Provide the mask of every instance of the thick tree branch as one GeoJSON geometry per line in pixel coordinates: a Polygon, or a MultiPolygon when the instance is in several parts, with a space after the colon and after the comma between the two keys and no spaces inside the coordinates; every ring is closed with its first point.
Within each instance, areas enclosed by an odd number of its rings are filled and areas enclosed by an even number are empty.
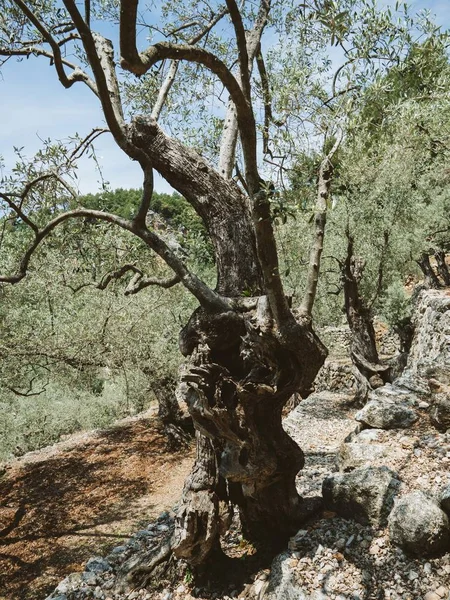
{"type": "Polygon", "coordinates": [[[87,58],[94,74],[99,96],[108,126],[114,138],[121,149],[132,158],[145,163],[146,159],[145,153],[135,148],[127,138],[125,124],[123,118],[123,112],[115,69],[112,45],[110,41],[97,34],[93,34],[78,10],[74,0],[64,0],[64,4],[71,17],[76,28],[81,37],[87,58]]]}
{"type": "Polygon", "coordinates": [[[174,188],[188,200],[204,223],[215,249],[218,278],[218,289],[223,295],[238,296],[243,290],[262,291],[261,272],[256,260],[255,242],[251,217],[246,196],[234,181],[225,181],[213,167],[194,150],[167,136],[154,119],[142,117],[136,117],[131,126],[132,143],[146,152],[154,167],[170,184],[174,188]]]}
{"type": "Polygon", "coordinates": [[[385,262],[386,254],[388,250],[390,241],[390,230],[385,230],[383,234],[383,244],[379,261],[378,270],[377,285],[375,290],[373,296],[368,305],[368,309],[371,311],[374,305],[382,290],[383,281],[384,275],[385,262]]]}
{"type": "Polygon", "coordinates": [[[238,56],[240,77],[241,87],[247,102],[251,102],[250,80],[249,73],[249,59],[246,36],[241,14],[236,4],[235,0],[226,0],[227,5],[235,32],[238,52],[238,56]]]}

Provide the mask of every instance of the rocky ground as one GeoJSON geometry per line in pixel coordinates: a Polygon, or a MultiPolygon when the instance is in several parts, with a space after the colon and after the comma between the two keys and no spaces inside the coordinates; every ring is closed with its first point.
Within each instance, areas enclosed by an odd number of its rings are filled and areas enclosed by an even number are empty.
{"type": "MultiPolygon", "coordinates": [[[[224,580],[203,587],[190,581],[189,573],[184,571],[176,583],[151,582],[147,589],[130,589],[126,592],[116,591],[115,573],[136,552],[155,547],[172,525],[171,516],[166,514],[117,548],[106,558],[106,562],[92,563],[86,574],[79,574],[61,584],[52,598],[63,600],[74,598],[173,600],[245,598],[275,600],[373,600],[377,599],[408,600],[448,600],[450,596],[450,552],[433,557],[411,557],[391,543],[386,521],[376,527],[339,516],[336,512],[325,508],[291,539],[288,549],[276,558],[270,571],[270,563],[248,570],[246,579],[237,582],[232,569],[224,580]],[[70,595],[70,589],[84,590],[81,595],[70,595]]],[[[323,479],[344,469],[363,469],[370,465],[388,466],[402,482],[397,496],[403,497],[413,490],[438,491],[450,482],[450,435],[438,432],[429,421],[430,408],[416,409],[419,417],[410,428],[389,430],[366,429],[363,435],[351,436],[358,424],[354,418],[356,410],[348,406],[349,395],[321,392],[302,402],[285,420],[286,429],[305,450],[306,464],[297,481],[299,491],[306,499],[321,495],[323,479]]],[[[240,560],[248,560],[254,552],[253,547],[247,547],[237,531],[232,531],[225,541],[230,556],[240,556],[240,560]]]]}
{"type": "Polygon", "coordinates": [[[64,441],[39,451],[30,453],[8,464],[0,472],[0,600],[42,600],[66,574],[81,570],[93,553],[106,553],[113,547],[125,542],[132,533],[173,505],[180,496],[183,482],[191,467],[193,460],[193,452],[172,453],[168,451],[165,439],[158,427],[153,410],[136,418],[127,419],[106,430],[77,434],[64,441]]]}

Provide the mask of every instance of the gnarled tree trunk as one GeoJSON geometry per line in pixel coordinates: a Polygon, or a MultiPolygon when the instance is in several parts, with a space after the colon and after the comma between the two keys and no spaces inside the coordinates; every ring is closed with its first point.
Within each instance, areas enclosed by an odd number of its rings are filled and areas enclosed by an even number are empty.
{"type": "Polygon", "coordinates": [[[385,384],[389,379],[389,367],[380,362],[376,345],[375,333],[371,311],[366,305],[359,291],[359,284],[362,277],[365,264],[363,260],[354,255],[353,238],[348,234],[347,256],[342,266],[342,278],[345,302],[345,310],[351,333],[351,357],[354,367],[354,373],[356,385],[355,403],[362,404],[366,401],[368,393],[371,388],[370,379],[378,375],[385,384]]]}
{"type": "Polygon", "coordinates": [[[154,166],[181,193],[188,199],[202,218],[214,244],[218,277],[216,291],[230,300],[230,310],[201,307],[195,311],[180,337],[180,349],[187,359],[178,393],[186,402],[197,432],[197,457],[192,473],[185,485],[181,507],[178,513],[173,548],[176,555],[185,559],[193,566],[202,564],[217,549],[224,521],[220,516],[227,505],[238,505],[242,524],[249,538],[281,539],[295,531],[303,515],[302,502],[295,489],[295,477],[303,465],[303,453],[282,429],[281,415],[284,404],[294,392],[307,393],[326,355],[325,349],[311,329],[307,318],[304,324],[296,323],[291,313],[283,316],[283,328],[279,327],[269,307],[269,300],[263,294],[267,284],[260,265],[265,264],[271,278],[277,271],[277,262],[270,244],[265,245],[264,231],[271,228],[269,204],[262,196],[252,219],[248,198],[234,181],[224,179],[197,154],[165,135],[154,120],[141,118],[133,123],[133,143],[150,157],[154,166]],[[257,248],[255,227],[262,229],[257,248]],[[253,298],[242,298],[243,292],[252,291],[253,298]]]}
{"type": "Polygon", "coordinates": [[[217,548],[223,522],[220,503],[238,505],[245,535],[252,540],[281,540],[293,533],[304,517],[304,509],[295,487],[295,477],[304,464],[302,451],[282,428],[281,417],[283,406],[294,392],[308,390],[325,357],[324,348],[308,327],[299,327],[295,345],[281,340],[274,328],[265,297],[260,297],[252,310],[209,315],[201,309],[197,310],[181,334],[181,348],[190,358],[184,370],[182,381],[183,393],[199,435],[196,465],[184,489],[182,507],[177,518],[175,553],[195,565],[204,562],[208,554],[217,548]]]}

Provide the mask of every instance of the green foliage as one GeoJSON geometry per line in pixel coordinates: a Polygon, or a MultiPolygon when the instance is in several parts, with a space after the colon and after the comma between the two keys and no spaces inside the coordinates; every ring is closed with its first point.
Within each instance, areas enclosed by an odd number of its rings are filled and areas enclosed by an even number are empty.
{"type": "MultiPolygon", "coordinates": [[[[52,443],[62,434],[106,425],[118,418],[145,410],[155,399],[154,391],[164,377],[176,377],[181,358],[178,348],[178,332],[195,306],[195,302],[178,286],[169,290],[150,287],[133,296],[123,296],[126,280],[112,281],[104,291],[95,287],[104,274],[126,262],[137,262],[152,275],[167,277],[167,271],[161,261],[153,256],[134,238],[109,226],[86,222],[78,222],[55,231],[35,256],[28,277],[17,286],[1,286],[0,319],[1,336],[0,345],[0,394],[2,405],[0,420],[0,460],[52,443]]],[[[25,231],[12,229],[4,239],[4,245],[8,240],[8,252],[0,253],[0,270],[13,269],[14,250],[21,249],[25,231]]]]}
{"type": "Polygon", "coordinates": [[[406,292],[403,283],[399,281],[394,281],[388,286],[382,299],[381,300],[381,308],[382,314],[386,321],[392,328],[396,328],[400,326],[411,318],[412,314],[411,298],[406,292]]]}

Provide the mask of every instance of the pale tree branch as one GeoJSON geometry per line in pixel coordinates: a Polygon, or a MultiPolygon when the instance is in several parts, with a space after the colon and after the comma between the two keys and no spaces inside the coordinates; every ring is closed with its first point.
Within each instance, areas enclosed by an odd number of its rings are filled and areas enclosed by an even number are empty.
{"type": "Polygon", "coordinates": [[[160,256],[179,278],[180,282],[192,293],[205,308],[214,311],[223,311],[230,310],[231,306],[230,301],[216,293],[194,274],[186,266],[174,253],[162,238],[145,227],[139,227],[133,222],[122,218],[116,215],[100,211],[87,209],[79,209],[63,213],[52,220],[42,229],[36,232],[34,239],[24,254],[20,263],[18,271],[15,275],[0,275],[0,282],[14,284],[19,282],[26,276],[31,258],[40,245],[53,231],[57,227],[66,221],[78,218],[91,218],[116,225],[140,238],[146,245],[160,256]]]}
{"type": "Polygon", "coordinates": [[[328,154],[322,161],[319,168],[317,194],[316,202],[314,211],[315,231],[311,247],[305,291],[299,312],[306,318],[311,318],[312,310],[316,295],[319,276],[325,231],[328,206],[334,170],[332,160],[342,141],[342,132],[340,131],[332,148],[328,154]]]}
{"type": "Polygon", "coordinates": [[[154,106],[152,110],[151,117],[158,121],[162,110],[167,100],[170,91],[172,87],[175,80],[176,75],[178,71],[178,61],[172,61],[169,68],[168,72],[159,90],[158,96],[154,106]]]}
{"type": "MultiPolygon", "coordinates": [[[[236,150],[239,131],[238,117],[235,106],[234,99],[230,97],[225,118],[224,129],[220,145],[219,162],[219,173],[226,179],[231,179],[236,156],[236,150]]],[[[261,37],[266,24],[270,8],[270,0],[262,0],[260,4],[259,12],[254,26],[251,31],[247,33],[246,40],[246,47],[248,70],[248,77],[250,77],[254,60],[260,46],[261,37]]],[[[238,74],[238,82],[241,78],[238,74]]]]}
{"type": "MultiPolygon", "coordinates": [[[[137,50],[136,37],[137,0],[121,1],[120,46],[122,59],[121,64],[123,68],[138,76],[145,74],[151,67],[165,59],[184,60],[202,65],[216,75],[228,91],[236,108],[238,126],[241,133],[241,139],[246,168],[246,175],[250,191],[255,194],[258,190],[260,183],[257,165],[256,126],[252,107],[245,96],[238,81],[225,64],[215,55],[202,48],[185,44],[179,45],[163,42],[151,46],[140,54],[137,50]]],[[[69,0],[65,0],[66,4],[69,0]]]]}
{"type": "Polygon", "coordinates": [[[115,69],[112,45],[110,41],[97,34],[95,36],[85,22],[73,0],[64,0],[64,4],[71,17],[76,28],[81,38],[88,60],[93,72],[106,121],[113,136],[119,146],[128,156],[141,162],[146,162],[146,155],[131,144],[128,138],[123,116],[123,112],[115,69]]]}
{"type": "MultiPolygon", "coordinates": [[[[169,70],[162,84],[158,94],[158,97],[151,113],[151,117],[158,120],[169,93],[173,85],[178,69],[178,61],[173,60],[170,65],[169,70]]],[[[193,45],[197,43],[227,14],[228,10],[226,9],[215,15],[202,31],[187,41],[188,45],[193,45]]],[[[190,23],[172,33],[174,33],[189,26],[196,24],[197,23],[190,23]]]]}

